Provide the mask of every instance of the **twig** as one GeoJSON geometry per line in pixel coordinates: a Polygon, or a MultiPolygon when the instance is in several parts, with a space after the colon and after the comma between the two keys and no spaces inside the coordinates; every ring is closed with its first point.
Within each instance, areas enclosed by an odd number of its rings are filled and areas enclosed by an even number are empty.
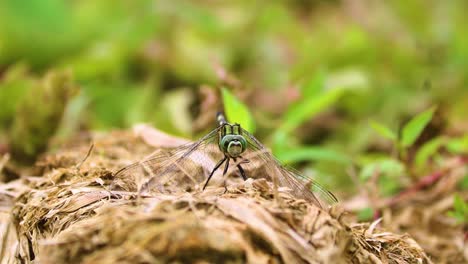
{"type": "Polygon", "coordinates": [[[76,168],[79,172],[80,170],[80,169],[83,164],[88,158],[91,154],[93,149],[94,149],[94,143],[92,143],[86,155],[83,159],[83,160],[79,162],[76,166],[76,168]]]}
{"type": "Polygon", "coordinates": [[[7,153],[3,155],[0,161],[0,173],[1,173],[6,164],[9,160],[10,159],[10,155],[11,154],[7,153]]]}

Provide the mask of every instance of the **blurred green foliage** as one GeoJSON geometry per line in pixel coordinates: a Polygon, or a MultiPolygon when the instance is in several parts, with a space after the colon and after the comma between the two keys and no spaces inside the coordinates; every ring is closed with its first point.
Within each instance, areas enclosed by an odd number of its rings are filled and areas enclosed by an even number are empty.
{"type": "Polygon", "coordinates": [[[467,130],[466,113],[468,102],[468,24],[464,22],[468,3],[462,0],[444,1],[400,0],[369,3],[362,1],[240,1],[231,2],[135,0],[131,1],[87,0],[78,1],[44,0],[17,1],[5,0],[0,3],[0,141],[11,142],[10,134],[21,111],[22,102],[33,96],[37,82],[50,71],[70,70],[81,92],[68,103],[56,135],[66,138],[81,129],[109,129],[129,126],[137,122],[148,122],[167,132],[195,138],[192,128],[203,103],[198,87],[204,83],[217,88],[223,81],[221,68],[238,79],[243,85],[236,87],[227,86],[222,97],[218,89],[213,88],[218,100],[241,108],[227,111],[234,118],[231,122],[247,122],[251,130],[254,118],[257,136],[284,162],[305,164],[326,185],[350,186],[349,167],[358,167],[362,181],[377,167],[391,179],[383,192],[391,194],[400,184],[399,176],[408,170],[423,174],[436,165],[433,161],[442,159],[445,152],[454,155],[467,152],[467,130]],[[405,160],[392,155],[396,142],[407,151],[405,160]],[[412,122],[407,120],[433,105],[438,108],[412,122]],[[244,108],[237,97],[241,98],[252,114],[242,114],[244,108]]]}
{"type": "Polygon", "coordinates": [[[416,140],[420,135],[431,120],[435,111],[435,107],[433,107],[417,115],[413,118],[406,124],[404,126],[402,130],[401,143],[402,147],[408,147],[414,144],[416,140]]]}
{"type": "Polygon", "coordinates": [[[464,201],[462,197],[458,194],[455,194],[454,197],[453,210],[448,212],[448,215],[456,219],[458,221],[456,222],[467,224],[468,222],[468,203],[464,201]]]}
{"type": "Polygon", "coordinates": [[[371,221],[374,216],[375,213],[373,209],[368,207],[366,207],[358,212],[357,217],[359,221],[371,221]]]}
{"type": "Polygon", "coordinates": [[[222,88],[222,94],[223,106],[228,122],[236,122],[242,125],[242,127],[251,133],[255,133],[255,125],[254,120],[247,106],[240,101],[225,88],[222,88]],[[232,119],[234,121],[228,121],[232,119]]]}
{"type": "MultiPolygon", "coordinates": [[[[2,95],[7,95],[8,97],[0,96],[0,101],[5,102],[5,105],[10,105],[9,100],[15,99],[14,118],[5,118],[2,122],[6,124],[6,133],[9,139],[11,151],[15,158],[22,161],[30,161],[35,159],[37,155],[46,150],[48,144],[48,140],[54,135],[59,125],[68,102],[78,92],[78,88],[73,82],[72,77],[70,72],[55,72],[51,71],[41,80],[21,79],[17,85],[6,86],[5,90],[12,93],[2,95]],[[13,91],[24,91],[25,87],[29,91],[20,99],[18,99],[13,91]],[[13,88],[20,88],[16,90],[13,88]]],[[[13,108],[6,107],[3,115],[13,108]]],[[[14,80],[9,80],[13,83],[17,82],[14,80]]]]}

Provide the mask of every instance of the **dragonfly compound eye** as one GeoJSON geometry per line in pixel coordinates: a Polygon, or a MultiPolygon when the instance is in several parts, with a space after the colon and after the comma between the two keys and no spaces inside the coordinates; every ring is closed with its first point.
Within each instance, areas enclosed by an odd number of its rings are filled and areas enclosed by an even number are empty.
{"type": "Polygon", "coordinates": [[[237,157],[245,151],[246,147],[246,141],[244,137],[239,135],[225,135],[227,136],[223,137],[220,143],[220,147],[223,152],[229,156],[234,158],[237,157]]]}

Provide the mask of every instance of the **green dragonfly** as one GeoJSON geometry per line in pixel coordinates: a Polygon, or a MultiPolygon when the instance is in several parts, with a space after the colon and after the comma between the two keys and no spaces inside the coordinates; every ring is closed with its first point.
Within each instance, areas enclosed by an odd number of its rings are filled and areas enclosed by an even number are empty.
{"type": "MultiPolygon", "coordinates": [[[[222,113],[218,113],[217,118],[219,126],[198,141],[167,150],[161,150],[140,161],[125,167],[115,173],[115,181],[130,181],[130,179],[143,179],[141,186],[134,185],[133,188],[145,193],[157,192],[170,193],[200,189],[205,190],[209,183],[215,179],[221,180],[227,191],[226,182],[227,178],[237,179],[241,178],[245,181],[248,177],[253,178],[265,178],[279,187],[286,187],[295,197],[304,199],[321,207],[325,204],[330,205],[337,202],[336,196],[309,177],[305,176],[290,168],[285,167],[251,134],[245,130],[238,124],[228,123],[222,113]]],[[[117,183],[112,186],[129,186],[117,183]]]]}

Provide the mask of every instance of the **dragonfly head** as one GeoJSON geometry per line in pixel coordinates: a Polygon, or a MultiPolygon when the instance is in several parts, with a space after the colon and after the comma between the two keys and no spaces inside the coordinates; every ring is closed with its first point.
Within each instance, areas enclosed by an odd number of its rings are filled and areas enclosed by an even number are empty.
{"type": "Polygon", "coordinates": [[[221,139],[220,143],[220,147],[223,152],[229,156],[233,158],[235,158],[242,154],[245,150],[247,144],[245,138],[241,135],[226,135],[221,139]]]}

